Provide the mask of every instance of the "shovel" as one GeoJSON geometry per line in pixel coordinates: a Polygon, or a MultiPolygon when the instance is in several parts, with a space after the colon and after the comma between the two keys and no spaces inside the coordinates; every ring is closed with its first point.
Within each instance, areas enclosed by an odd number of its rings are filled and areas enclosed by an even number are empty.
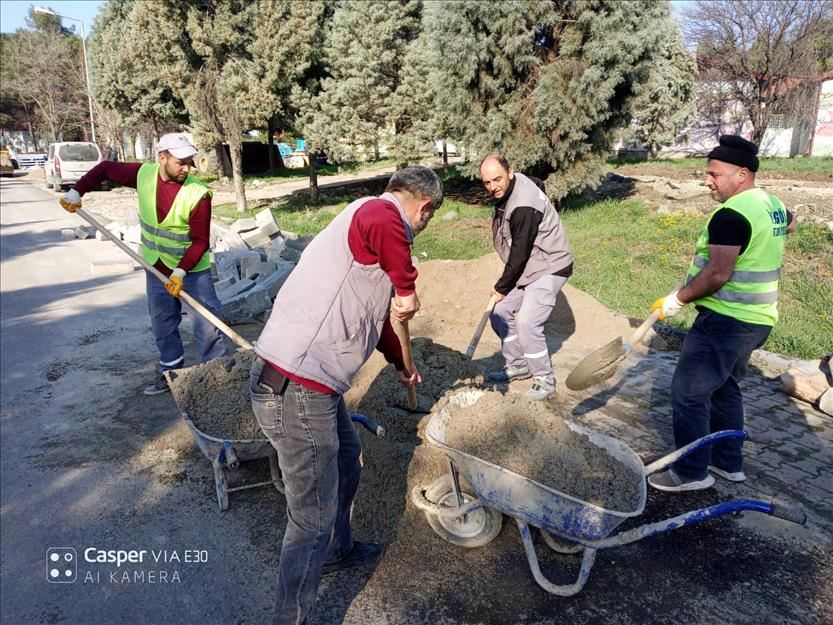
{"type": "Polygon", "coordinates": [[[489,300],[488,304],[480,320],[473,336],[466,350],[466,357],[470,360],[472,359],[489,317],[496,303],[495,297],[493,294],[489,300]]]}
{"type": "MultiPolygon", "coordinates": [[[[406,376],[412,376],[413,364],[411,346],[408,323],[391,318],[391,321],[394,331],[399,339],[402,351],[405,368],[404,372],[406,376]]],[[[408,397],[408,406],[410,411],[415,412],[418,408],[416,390],[414,386],[407,387],[408,397]]]]}
{"type": "MultiPolygon", "coordinates": [[[[143,257],[137,253],[96,220],[80,206],[75,212],[110,240],[148,271],[164,283],[168,283],[168,278],[160,271],[145,261],[143,257]]],[[[180,299],[186,303],[239,346],[248,350],[252,350],[254,346],[237,333],[194,298],[183,290],[180,293],[180,299]]]]}
{"type": "Polygon", "coordinates": [[[640,341],[647,331],[658,319],[662,312],[658,309],[635,330],[627,342],[623,344],[622,337],[618,337],[604,346],[592,352],[583,358],[568,376],[565,382],[568,389],[573,390],[584,390],[613,376],[617,370],[619,364],[632,349],[632,347],[640,341]]]}

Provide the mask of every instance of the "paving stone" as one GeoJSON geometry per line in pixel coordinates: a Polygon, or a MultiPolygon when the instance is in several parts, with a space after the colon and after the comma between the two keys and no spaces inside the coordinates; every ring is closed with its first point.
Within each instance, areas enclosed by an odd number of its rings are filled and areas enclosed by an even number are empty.
{"type": "Polygon", "coordinates": [[[226,302],[236,297],[240,294],[254,287],[255,283],[251,280],[243,278],[235,282],[228,288],[218,292],[217,295],[221,302],[221,303],[226,302]]]}
{"type": "Polygon", "coordinates": [[[272,261],[276,261],[281,259],[281,254],[285,248],[285,240],[281,237],[272,239],[270,246],[266,248],[266,255],[268,260],[272,261]]]}
{"type": "Polygon", "coordinates": [[[220,292],[225,290],[232,286],[238,280],[232,276],[230,276],[222,280],[219,280],[213,284],[216,292],[220,292]]]}
{"type": "Polygon", "coordinates": [[[292,247],[287,246],[280,252],[280,257],[284,259],[297,264],[300,260],[302,252],[292,247]]]}
{"type": "Polygon", "coordinates": [[[302,252],[312,241],[314,239],[314,235],[308,234],[310,235],[304,235],[295,239],[287,238],[286,243],[287,246],[293,248],[302,252]]]}
{"type": "Polygon", "coordinates": [[[270,274],[258,280],[258,285],[264,288],[273,300],[283,285],[295,266],[293,263],[281,260],[279,261],[275,270],[270,274]]]}
{"type": "Polygon", "coordinates": [[[248,247],[242,237],[237,233],[227,229],[217,228],[220,238],[230,252],[237,250],[244,251],[248,249],[248,247]]]}
{"type": "Polygon", "coordinates": [[[122,239],[127,242],[132,243],[141,243],[141,227],[137,225],[127,228],[122,231],[122,239]]]}
{"type": "Polygon", "coordinates": [[[240,234],[258,228],[258,224],[254,218],[243,218],[236,221],[228,228],[233,232],[240,234]]]}
{"type": "Polygon", "coordinates": [[[97,231],[94,227],[90,226],[80,226],[75,228],[73,232],[74,237],[78,239],[86,239],[92,237],[94,237],[97,231]]]}
{"type": "Polygon", "coordinates": [[[255,214],[254,219],[257,226],[258,227],[271,223],[276,223],[273,214],[269,208],[265,208],[255,214]]]}
{"type": "Polygon", "coordinates": [[[62,228],[60,231],[62,240],[74,240],[76,237],[75,233],[75,229],[71,228],[62,228]]]}
{"type": "Polygon", "coordinates": [[[248,232],[246,232],[240,235],[242,239],[248,247],[253,248],[264,246],[268,246],[272,240],[258,229],[248,232]]]}
{"type": "Polygon", "coordinates": [[[252,267],[257,267],[264,261],[258,252],[251,251],[238,259],[241,277],[248,277],[247,275],[250,271],[252,267]]]}
{"type": "Polygon", "coordinates": [[[271,238],[275,235],[280,234],[280,230],[277,224],[272,222],[266,224],[260,225],[258,228],[261,233],[271,238]]]}
{"type": "Polygon", "coordinates": [[[90,261],[90,268],[92,275],[111,275],[132,273],[134,270],[134,264],[132,260],[126,259],[108,261],[90,261]]]}
{"type": "Polygon", "coordinates": [[[261,262],[247,264],[243,277],[253,280],[260,276],[267,276],[276,270],[276,263],[269,261],[259,261],[261,262]]]}

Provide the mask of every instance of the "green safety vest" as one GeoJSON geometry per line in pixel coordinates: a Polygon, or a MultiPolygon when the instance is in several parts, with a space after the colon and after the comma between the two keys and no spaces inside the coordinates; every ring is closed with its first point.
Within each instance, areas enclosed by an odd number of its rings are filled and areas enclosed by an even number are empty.
{"type": "MultiPolygon", "coordinates": [[[[709,223],[715,213],[722,208],[730,208],[741,214],[749,223],[751,228],[750,241],[743,253],[737,257],[734,271],[727,282],[716,292],[694,301],[695,304],[748,323],[774,326],[778,319],[777,298],[787,226],[787,214],[783,203],[776,197],[755,187],[732,197],[715,210],[709,218],[709,223]]],[[[689,269],[687,282],[691,281],[706,265],[709,259],[708,250],[708,221],[696,244],[696,252],[689,269]]]]}
{"type": "MultiPolygon", "coordinates": [[[[141,228],[142,254],[145,260],[153,266],[159,258],[168,267],[172,269],[177,267],[187,249],[191,244],[189,221],[191,213],[205,195],[211,195],[212,191],[201,181],[189,175],[178,192],[168,214],[162,222],[158,222],[156,203],[156,196],[159,164],[146,163],[140,167],[137,178],[137,188],[141,228]]],[[[207,251],[190,271],[200,271],[210,268],[210,256],[207,251]]]]}

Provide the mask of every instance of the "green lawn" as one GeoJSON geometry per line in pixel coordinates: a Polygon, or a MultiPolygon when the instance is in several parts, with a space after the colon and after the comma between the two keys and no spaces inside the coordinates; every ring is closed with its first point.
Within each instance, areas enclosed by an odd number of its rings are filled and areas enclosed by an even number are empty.
{"type": "MultiPolygon", "coordinates": [[[[653,215],[640,200],[607,200],[564,210],[562,217],[575,254],[576,270],[569,283],[596,298],[610,309],[637,318],[645,318],[652,303],[669,292],[682,281],[686,273],[696,239],[705,223],[705,217],[681,214],[653,215]]],[[[788,238],[784,273],[779,298],[780,319],[765,348],[791,357],[815,359],[833,347],[833,233],[819,226],[803,224],[788,238]]],[[[413,253],[421,259],[472,259],[491,252],[490,207],[447,199],[427,228],[415,241],[413,253]]],[[[281,228],[301,234],[320,232],[353,197],[329,198],[322,206],[309,206],[303,194],[274,204],[271,208],[281,228]]],[[[670,325],[684,329],[689,327],[695,315],[694,307],[688,305],[680,315],[669,321],[670,325]]],[[[238,214],[232,204],[215,207],[215,214],[232,218],[251,216],[263,206],[238,214]]]]}
{"type": "MultiPolygon", "coordinates": [[[[394,159],[386,159],[375,161],[349,162],[347,163],[319,165],[317,169],[318,176],[329,176],[344,173],[354,173],[362,171],[370,171],[376,169],[381,169],[395,165],[394,159]]],[[[307,167],[297,169],[279,168],[256,174],[243,174],[244,181],[250,183],[255,181],[270,182],[303,178],[309,176],[309,171],[307,167]]],[[[195,172],[195,176],[204,182],[209,183],[217,181],[219,177],[215,174],[195,172]]]]}
{"type": "MultiPolygon", "coordinates": [[[[833,157],[795,157],[791,158],[761,158],[759,173],[776,172],[783,174],[795,173],[802,174],[813,173],[830,174],[833,170],[833,157]]],[[[609,159],[608,164],[615,169],[622,166],[637,165],[647,173],[654,169],[660,169],[670,167],[682,169],[696,169],[704,171],[706,167],[706,158],[655,159],[648,161],[639,161],[628,158],[621,159],[609,159]]]]}

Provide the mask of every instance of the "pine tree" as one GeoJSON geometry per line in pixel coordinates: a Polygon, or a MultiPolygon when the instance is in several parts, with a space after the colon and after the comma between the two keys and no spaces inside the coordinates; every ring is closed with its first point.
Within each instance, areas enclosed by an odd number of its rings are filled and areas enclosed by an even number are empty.
{"type": "MultiPolygon", "coordinates": [[[[459,86],[468,97],[450,97],[446,105],[474,155],[481,156],[495,150],[504,154],[518,171],[526,171],[546,178],[547,190],[552,197],[563,197],[569,192],[596,183],[603,170],[603,164],[617,129],[624,128],[629,122],[638,87],[649,79],[651,64],[660,47],[661,26],[670,12],[666,1],[545,0],[520,0],[512,2],[493,3],[470,1],[426,4],[429,25],[425,32],[443,52],[435,72],[443,75],[441,83],[459,86]]],[[[471,162],[467,172],[476,175],[478,162],[471,162]]]]}
{"type": "Polygon", "coordinates": [[[635,89],[637,98],[633,106],[634,123],[632,129],[636,138],[647,147],[650,153],[656,154],[660,147],[672,144],[693,118],[695,114],[693,95],[696,64],[694,57],[686,52],[677,23],[669,19],[663,26],[663,35],[660,41],[660,47],[650,68],[649,79],[635,89]]]}
{"type": "Polygon", "coordinates": [[[337,161],[353,160],[362,155],[372,154],[378,160],[381,147],[391,142],[396,130],[396,121],[393,99],[401,80],[402,66],[408,44],[418,36],[421,3],[417,0],[397,0],[389,2],[368,2],[360,0],[344,0],[336,5],[325,43],[324,53],[329,74],[322,82],[321,92],[314,97],[304,118],[304,132],[316,147],[324,148],[331,159],[337,161]]]}

